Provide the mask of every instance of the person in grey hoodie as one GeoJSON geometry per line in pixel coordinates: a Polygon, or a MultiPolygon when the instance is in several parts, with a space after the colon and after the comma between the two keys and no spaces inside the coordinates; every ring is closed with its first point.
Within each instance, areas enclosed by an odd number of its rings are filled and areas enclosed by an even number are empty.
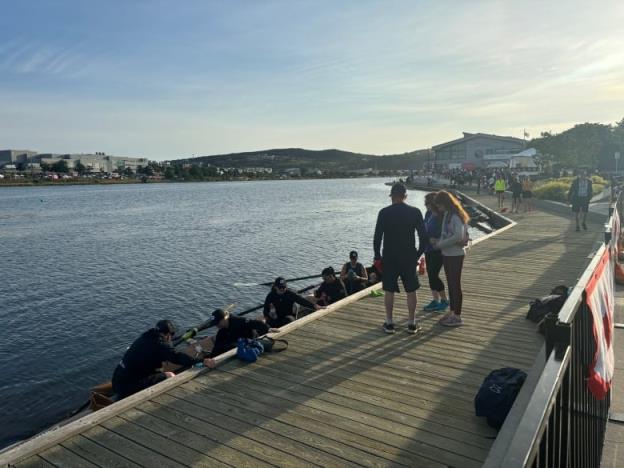
{"type": "Polygon", "coordinates": [[[461,316],[463,295],[461,285],[461,276],[465,254],[464,249],[468,242],[467,222],[470,218],[457,199],[451,194],[445,191],[439,191],[436,196],[434,202],[440,211],[444,213],[441,235],[439,239],[430,239],[431,244],[442,252],[444,269],[447,280],[448,291],[450,300],[450,311],[438,321],[442,326],[454,327],[463,325],[461,316]]]}

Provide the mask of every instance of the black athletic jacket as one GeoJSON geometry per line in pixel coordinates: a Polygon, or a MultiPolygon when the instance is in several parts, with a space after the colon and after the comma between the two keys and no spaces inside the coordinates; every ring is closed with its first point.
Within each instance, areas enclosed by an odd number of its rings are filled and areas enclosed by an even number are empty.
{"type": "Polygon", "coordinates": [[[315,297],[320,298],[324,292],[327,297],[328,301],[327,302],[328,305],[342,299],[346,297],[346,293],[345,286],[340,278],[336,278],[334,282],[330,284],[330,283],[323,282],[315,292],[315,297]]]}
{"type": "Polygon", "coordinates": [[[269,328],[265,323],[259,320],[255,320],[236,316],[230,316],[228,328],[219,329],[215,339],[215,344],[209,356],[214,357],[236,347],[238,338],[253,338],[267,333],[269,328]]]}
{"type": "Polygon", "coordinates": [[[123,375],[125,381],[137,381],[157,372],[157,369],[162,368],[162,362],[167,361],[184,366],[191,366],[201,360],[192,358],[186,354],[176,351],[171,343],[167,342],[162,339],[158,330],[154,328],[145,332],[137,339],[133,343],[127,351],[118,366],[124,369],[123,375]]]}
{"type": "Polygon", "coordinates": [[[266,296],[263,313],[265,317],[269,317],[270,307],[271,303],[274,306],[278,317],[281,319],[288,315],[293,315],[293,306],[295,302],[306,307],[313,308],[314,304],[288,288],[282,295],[273,290],[266,296]]]}

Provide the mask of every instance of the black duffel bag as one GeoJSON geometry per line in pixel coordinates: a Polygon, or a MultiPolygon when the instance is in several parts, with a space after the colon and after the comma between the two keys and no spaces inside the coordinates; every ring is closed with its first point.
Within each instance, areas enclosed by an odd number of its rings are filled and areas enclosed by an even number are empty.
{"type": "Polygon", "coordinates": [[[522,370],[514,368],[502,368],[493,371],[485,378],[474,400],[475,406],[475,411],[477,416],[487,418],[487,423],[492,427],[500,429],[516,398],[527,376],[522,370]]]}

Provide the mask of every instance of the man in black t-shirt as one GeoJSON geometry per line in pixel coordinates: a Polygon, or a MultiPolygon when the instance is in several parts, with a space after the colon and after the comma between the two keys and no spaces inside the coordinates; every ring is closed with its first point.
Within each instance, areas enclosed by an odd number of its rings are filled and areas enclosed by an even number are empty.
{"type": "Polygon", "coordinates": [[[393,203],[379,211],[375,230],[374,241],[375,267],[382,267],[382,281],[385,301],[386,319],[383,328],[386,333],[395,333],[393,318],[394,292],[399,292],[398,280],[400,276],[407,294],[408,316],[408,332],[414,333],[421,330],[415,320],[415,313],[417,301],[416,292],[420,285],[416,274],[417,262],[429,243],[421,211],[417,208],[406,204],[406,187],[400,183],[392,185],[390,196],[393,203]],[[418,232],[418,250],[415,244],[415,232],[418,232]],[[381,249],[383,240],[383,256],[381,249]]]}

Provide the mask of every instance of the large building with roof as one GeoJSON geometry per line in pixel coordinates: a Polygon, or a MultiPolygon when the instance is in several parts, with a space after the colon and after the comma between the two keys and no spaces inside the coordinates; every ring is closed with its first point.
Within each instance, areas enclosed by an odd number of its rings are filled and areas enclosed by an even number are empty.
{"type": "Polygon", "coordinates": [[[519,138],[479,133],[470,133],[464,132],[461,138],[433,146],[434,160],[434,164],[437,169],[464,169],[471,170],[477,168],[487,167],[485,156],[489,156],[488,160],[495,156],[517,154],[525,149],[525,141],[519,138]]]}
{"type": "Polygon", "coordinates": [[[136,172],[139,168],[147,166],[149,162],[147,158],[136,158],[113,156],[100,152],[85,154],[70,154],[38,153],[34,151],[22,150],[0,150],[0,167],[7,165],[13,165],[17,163],[44,164],[50,166],[62,160],[65,161],[69,169],[73,169],[79,161],[89,172],[100,173],[108,173],[129,168],[136,172]]]}

